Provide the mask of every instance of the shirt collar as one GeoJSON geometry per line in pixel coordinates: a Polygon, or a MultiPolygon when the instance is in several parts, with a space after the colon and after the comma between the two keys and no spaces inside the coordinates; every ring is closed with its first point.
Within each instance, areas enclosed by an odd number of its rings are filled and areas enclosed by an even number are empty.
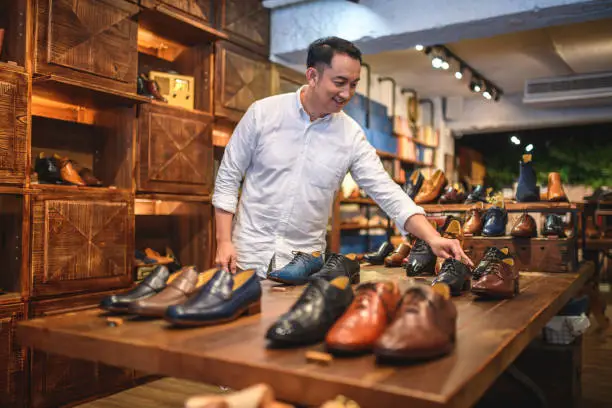
{"type": "MultiPolygon", "coordinates": [[[[302,85],[296,92],[298,112],[298,114],[309,122],[310,122],[310,116],[303,106],[301,99],[301,92],[309,85],[302,85]]],[[[313,123],[317,121],[317,120],[322,121],[329,121],[334,116],[334,112],[329,114],[310,123],[313,123]]]]}

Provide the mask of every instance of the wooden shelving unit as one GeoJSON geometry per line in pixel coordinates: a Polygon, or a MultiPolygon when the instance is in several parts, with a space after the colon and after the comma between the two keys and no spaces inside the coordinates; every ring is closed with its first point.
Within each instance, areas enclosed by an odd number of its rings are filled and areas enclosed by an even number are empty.
{"type": "MultiPolygon", "coordinates": [[[[507,202],[505,205],[505,209],[509,212],[554,212],[565,213],[580,210],[581,206],[577,203],[559,203],[539,202],[527,203],[507,202]]],[[[420,206],[427,212],[432,213],[457,212],[466,212],[479,204],[424,204],[420,206]]],[[[484,208],[485,210],[493,206],[490,204],[484,204],[484,208]]]]}

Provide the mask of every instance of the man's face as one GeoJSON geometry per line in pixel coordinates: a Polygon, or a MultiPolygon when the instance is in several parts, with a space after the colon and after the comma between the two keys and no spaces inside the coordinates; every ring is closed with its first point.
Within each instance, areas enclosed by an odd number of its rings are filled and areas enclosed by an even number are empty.
{"type": "Polygon", "coordinates": [[[332,59],[331,66],[322,66],[320,71],[310,67],[309,71],[312,70],[308,75],[309,83],[313,90],[320,108],[325,114],[330,113],[335,113],[341,111],[354,95],[360,76],[360,72],[361,66],[358,60],[352,58],[345,54],[335,54],[332,59]]]}

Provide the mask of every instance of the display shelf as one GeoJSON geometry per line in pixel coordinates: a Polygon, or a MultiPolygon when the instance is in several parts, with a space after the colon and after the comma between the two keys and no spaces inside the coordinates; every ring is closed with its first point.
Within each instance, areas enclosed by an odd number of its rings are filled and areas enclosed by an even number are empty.
{"type": "Polygon", "coordinates": [[[91,125],[95,123],[96,110],[70,103],[62,102],[34,95],[33,94],[31,101],[31,115],[46,118],[91,125]]]}
{"type": "MultiPolygon", "coordinates": [[[[581,207],[576,203],[537,202],[529,203],[521,203],[507,202],[505,205],[505,209],[509,212],[562,212],[560,213],[579,211],[581,207]]],[[[422,204],[421,206],[425,211],[430,213],[449,212],[464,212],[474,208],[478,204],[422,204]]],[[[492,204],[484,204],[484,208],[485,210],[493,206],[492,204]]]]}
{"type": "Polygon", "coordinates": [[[421,167],[432,167],[435,165],[422,162],[417,160],[400,157],[396,154],[391,153],[379,150],[376,150],[377,155],[382,159],[391,160],[397,160],[404,164],[420,166],[421,167]]]}
{"type": "Polygon", "coordinates": [[[153,201],[151,200],[164,201],[177,201],[198,202],[207,203],[211,201],[211,195],[192,195],[182,194],[178,195],[174,194],[154,193],[148,193],[136,192],[136,199],[142,200],[146,200],[153,201]]]}
{"type": "Polygon", "coordinates": [[[547,237],[541,236],[529,238],[515,237],[509,235],[499,236],[480,236],[482,235],[474,236],[469,236],[464,236],[464,241],[486,241],[490,240],[499,241],[518,241],[522,243],[533,241],[533,242],[550,241],[562,242],[566,243],[575,241],[575,237],[556,238],[552,237],[547,237]]]}
{"type": "Polygon", "coordinates": [[[198,202],[205,203],[209,202],[211,200],[184,200],[182,196],[176,196],[174,197],[166,197],[163,199],[150,199],[138,197],[135,200],[135,215],[157,215],[161,216],[168,215],[189,215],[193,214],[193,204],[198,202]]]}
{"type": "Polygon", "coordinates": [[[26,193],[28,191],[24,187],[7,185],[0,185],[0,194],[17,194],[17,195],[26,193]]]}
{"type": "Polygon", "coordinates": [[[0,71],[10,71],[18,73],[24,73],[26,72],[25,68],[16,64],[0,61],[0,71]]]}
{"type": "MultiPolygon", "coordinates": [[[[612,238],[587,238],[585,248],[587,250],[608,250],[612,249],[612,238]]],[[[579,240],[579,245],[582,245],[582,240],[579,240]]]]}
{"type": "Polygon", "coordinates": [[[111,187],[94,187],[70,185],[62,185],[48,184],[32,183],[27,191],[32,194],[45,193],[49,193],[75,197],[73,196],[83,195],[99,197],[107,197],[111,196],[122,197],[129,197],[131,193],[131,190],[111,187]]]}
{"type": "Polygon", "coordinates": [[[0,296],[0,305],[14,304],[22,301],[21,294],[17,292],[9,292],[5,293],[1,293],[0,296]]]}
{"type": "Polygon", "coordinates": [[[408,137],[394,131],[393,136],[396,137],[404,137],[411,142],[415,143],[417,145],[428,148],[436,149],[438,146],[438,144],[430,144],[412,137],[408,137]]]}

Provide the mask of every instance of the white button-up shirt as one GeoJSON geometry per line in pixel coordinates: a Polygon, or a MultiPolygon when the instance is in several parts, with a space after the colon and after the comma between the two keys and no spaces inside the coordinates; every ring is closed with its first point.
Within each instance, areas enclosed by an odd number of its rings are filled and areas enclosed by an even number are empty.
{"type": "Polygon", "coordinates": [[[273,257],[277,268],[286,264],[293,258],[292,251],[297,250],[305,252],[321,251],[325,249],[326,228],[334,198],[348,170],[357,183],[396,223],[402,229],[407,219],[415,214],[425,214],[386,173],[376,152],[357,123],[342,111],[311,121],[300,100],[300,91],[269,97],[252,104],[237,126],[227,146],[217,175],[212,203],[215,207],[235,214],[232,238],[237,254],[237,267],[244,269],[254,268],[264,277],[273,257]],[[239,201],[239,188],[244,177],[239,201]]]}

